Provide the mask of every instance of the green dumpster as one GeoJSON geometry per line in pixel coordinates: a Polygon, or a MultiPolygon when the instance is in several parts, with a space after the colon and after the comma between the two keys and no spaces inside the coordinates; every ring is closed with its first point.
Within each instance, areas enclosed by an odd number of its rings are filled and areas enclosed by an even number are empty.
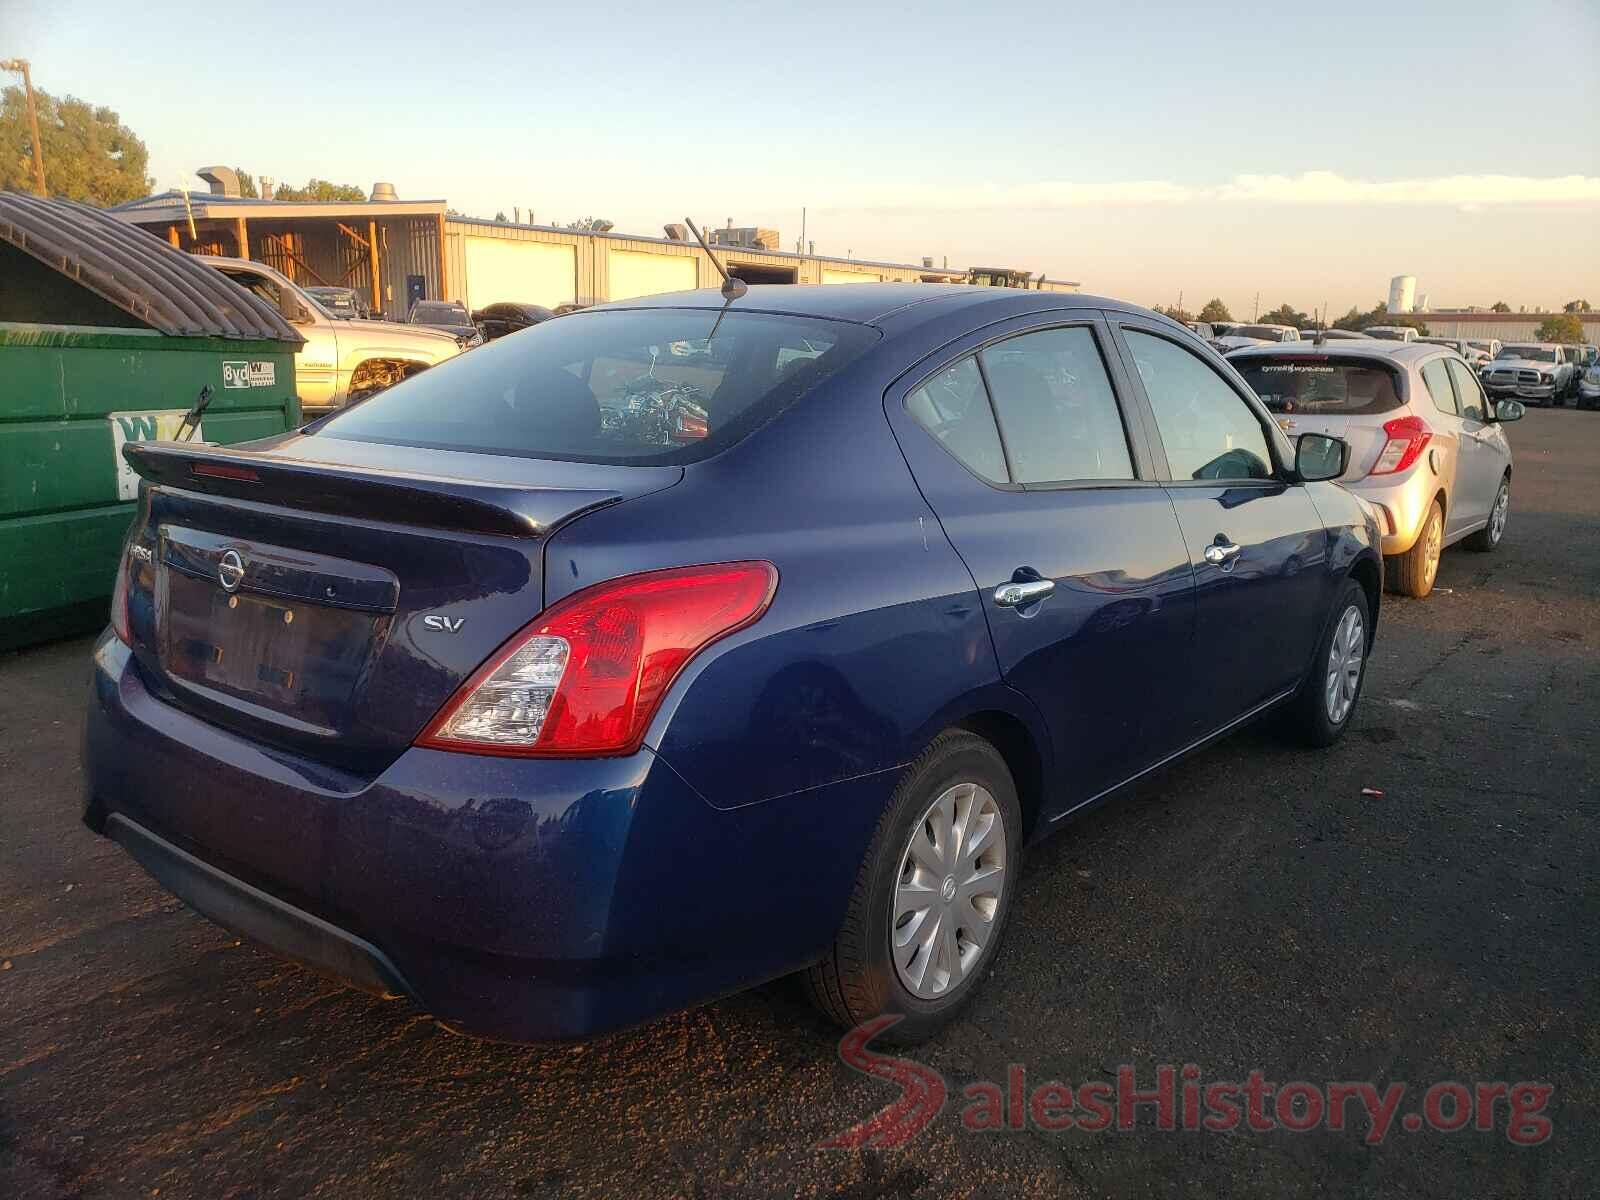
{"type": "Polygon", "coordinates": [[[303,341],[281,315],[219,273],[147,233],[85,206],[0,192],[0,650],[104,625],[116,563],[137,495],[137,480],[120,453],[128,441],[175,438],[204,396],[203,412],[190,420],[194,440],[229,443],[277,434],[300,424],[293,357],[303,341]]]}

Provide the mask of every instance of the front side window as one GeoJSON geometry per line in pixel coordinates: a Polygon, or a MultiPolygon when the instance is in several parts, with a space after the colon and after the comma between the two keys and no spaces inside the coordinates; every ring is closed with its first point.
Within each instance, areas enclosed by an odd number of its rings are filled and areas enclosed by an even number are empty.
{"type": "Polygon", "coordinates": [[[1118,405],[1092,331],[1086,327],[1068,327],[1020,335],[985,349],[980,355],[1016,483],[1033,484],[1083,480],[1132,480],[1134,473],[1118,405]]]}
{"type": "Polygon", "coordinates": [[[943,369],[908,396],[905,403],[908,413],[951,454],[981,478],[996,483],[1008,482],[1008,472],[993,414],[975,359],[969,356],[943,369]]]}
{"type": "Polygon", "coordinates": [[[1426,363],[1421,370],[1424,383],[1432,399],[1433,405],[1439,412],[1449,415],[1457,415],[1456,400],[1444,359],[1440,358],[1426,363]]]}
{"type": "Polygon", "coordinates": [[[1486,407],[1480,384],[1469,366],[1463,362],[1453,359],[1446,362],[1455,385],[1460,407],[1460,415],[1465,419],[1478,422],[1484,422],[1486,407]]]}
{"type": "Polygon", "coordinates": [[[1124,332],[1151,406],[1174,480],[1242,480],[1265,479],[1272,477],[1272,461],[1265,432],[1247,403],[1202,359],[1166,339],[1129,329],[1124,332]]]}
{"type": "Polygon", "coordinates": [[[601,463],[667,464],[697,461],[729,447],[770,420],[868,348],[880,335],[870,327],[800,317],[733,311],[706,310],[637,309],[587,313],[535,325],[515,338],[502,338],[427,370],[328,420],[312,436],[601,463]]]}

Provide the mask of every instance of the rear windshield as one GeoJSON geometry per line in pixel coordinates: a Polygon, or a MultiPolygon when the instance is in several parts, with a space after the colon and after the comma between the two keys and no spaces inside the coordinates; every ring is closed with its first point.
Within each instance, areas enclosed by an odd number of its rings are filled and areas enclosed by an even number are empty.
{"type": "Polygon", "coordinates": [[[1294,358],[1251,357],[1248,361],[1231,360],[1268,408],[1274,412],[1337,415],[1365,415],[1382,413],[1401,407],[1392,369],[1378,364],[1294,358]]]}
{"type": "Polygon", "coordinates": [[[1263,325],[1242,325],[1235,327],[1229,331],[1232,336],[1246,337],[1265,340],[1278,341],[1284,340],[1288,335],[1284,330],[1273,326],[1263,325]]]}
{"type": "Polygon", "coordinates": [[[498,339],[422,373],[326,421],[315,436],[600,463],[665,464],[698,461],[733,445],[865,350],[879,335],[868,327],[798,317],[728,311],[720,322],[715,310],[638,309],[581,313],[536,325],[514,337],[498,339]]]}

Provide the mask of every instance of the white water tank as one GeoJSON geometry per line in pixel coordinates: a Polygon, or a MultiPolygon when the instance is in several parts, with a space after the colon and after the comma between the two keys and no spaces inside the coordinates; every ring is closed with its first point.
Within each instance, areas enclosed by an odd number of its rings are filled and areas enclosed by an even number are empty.
{"type": "Polygon", "coordinates": [[[1392,314],[1412,312],[1415,305],[1416,277],[1408,275],[1392,277],[1387,305],[1387,311],[1392,314]]]}

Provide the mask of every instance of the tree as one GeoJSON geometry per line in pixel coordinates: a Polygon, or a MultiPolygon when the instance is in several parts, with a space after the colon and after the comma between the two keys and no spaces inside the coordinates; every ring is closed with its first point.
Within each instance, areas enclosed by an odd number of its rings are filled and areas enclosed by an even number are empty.
{"type": "Polygon", "coordinates": [[[1312,323],[1311,318],[1304,312],[1295,310],[1288,303],[1284,303],[1277,309],[1262,314],[1260,319],[1261,323],[1287,325],[1297,329],[1305,327],[1312,323]]]}
{"type": "Polygon", "coordinates": [[[1580,318],[1571,312],[1563,315],[1549,317],[1540,324],[1534,333],[1537,341],[1573,344],[1581,344],[1584,340],[1584,330],[1580,318]]]}
{"type": "Polygon", "coordinates": [[[1509,304],[1501,300],[1494,303],[1491,307],[1491,311],[1497,313],[1509,313],[1512,311],[1509,304]]]}
{"type": "Polygon", "coordinates": [[[239,193],[242,198],[259,199],[259,192],[255,177],[241,168],[234,168],[238,181],[239,193]]]}
{"type": "Polygon", "coordinates": [[[567,223],[565,228],[573,230],[603,233],[608,232],[614,228],[614,222],[601,218],[586,217],[567,223]]]}
{"type": "Polygon", "coordinates": [[[367,193],[360,186],[336,184],[312,177],[302,189],[280,184],[274,191],[274,199],[307,202],[358,202],[367,199],[367,193]]]}
{"type": "Polygon", "coordinates": [[[1166,306],[1156,305],[1153,310],[1183,324],[1195,320],[1192,314],[1176,305],[1166,306]]]}
{"type": "Polygon", "coordinates": [[[497,223],[508,223],[508,219],[506,215],[503,211],[497,211],[493,219],[497,223]]]}
{"type": "Polygon", "coordinates": [[[1567,302],[1563,307],[1563,311],[1567,313],[1588,313],[1593,311],[1589,302],[1585,299],[1579,299],[1567,302]]]}
{"type": "Polygon", "coordinates": [[[1218,298],[1211,298],[1201,309],[1197,319],[1202,322],[1210,323],[1217,322],[1227,322],[1233,319],[1227,306],[1218,298]]]}
{"type": "MultiPolygon", "coordinates": [[[[47,92],[34,89],[47,188],[51,195],[105,207],[149,195],[155,182],[146,173],[149,154],[143,142],[122,123],[116,111],[69,96],[58,99],[47,92]]],[[[32,146],[25,93],[15,85],[0,92],[0,190],[31,191],[33,187],[32,146]]]]}
{"type": "Polygon", "coordinates": [[[1353,306],[1343,315],[1332,322],[1332,328],[1356,332],[1358,332],[1365,327],[1366,317],[1357,307],[1353,306]]]}

